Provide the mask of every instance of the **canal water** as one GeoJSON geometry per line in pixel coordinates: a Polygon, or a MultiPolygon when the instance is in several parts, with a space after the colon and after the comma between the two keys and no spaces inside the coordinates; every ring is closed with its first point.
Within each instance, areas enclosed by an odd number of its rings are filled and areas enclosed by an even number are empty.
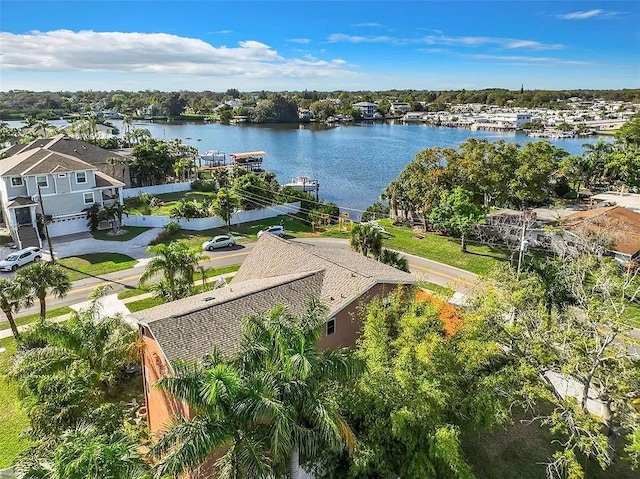
{"type": "MultiPolygon", "coordinates": [[[[358,212],[377,200],[385,187],[417,153],[423,149],[434,146],[455,147],[469,138],[485,138],[491,141],[502,139],[509,142],[523,143],[534,140],[521,133],[476,131],[442,127],[434,127],[418,124],[365,123],[331,127],[315,124],[258,126],[254,125],[232,125],[189,123],[143,122],[134,122],[133,128],[147,128],[154,138],[165,139],[180,138],[184,143],[196,147],[202,153],[208,150],[219,150],[229,154],[247,151],[266,151],[263,168],[276,173],[279,183],[285,183],[297,176],[308,176],[320,182],[320,197],[325,200],[333,201],[343,208],[352,210],[352,216],[359,216],[358,212]]],[[[551,140],[553,144],[566,150],[572,154],[581,154],[583,143],[596,143],[597,137],[551,140]]],[[[122,130],[120,121],[114,120],[113,124],[122,130]]]]}

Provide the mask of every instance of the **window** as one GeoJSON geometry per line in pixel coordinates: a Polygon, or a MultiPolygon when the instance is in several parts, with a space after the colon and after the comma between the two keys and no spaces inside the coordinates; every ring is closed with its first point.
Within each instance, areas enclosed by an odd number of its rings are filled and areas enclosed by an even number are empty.
{"type": "Polygon", "coordinates": [[[76,181],[78,184],[82,184],[87,183],[87,181],[86,172],[76,172],[76,181]]]}
{"type": "Polygon", "coordinates": [[[11,185],[14,187],[22,186],[23,184],[23,182],[22,177],[12,177],[11,180],[11,185]]]}
{"type": "Polygon", "coordinates": [[[47,188],[48,186],[48,180],[46,175],[42,176],[36,176],[36,184],[42,188],[47,188]]]}
{"type": "Polygon", "coordinates": [[[84,193],[83,197],[84,199],[84,203],[85,205],[92,204],[95,202],[93,192],[87,192],[89,193],[84,193]]]}
{"type": "Polygon", "coordinates": [[[326,332],[327,336],[335,333],[335,319],[333,318],[331,319],[329,319],[326,324],[326,332]]]}

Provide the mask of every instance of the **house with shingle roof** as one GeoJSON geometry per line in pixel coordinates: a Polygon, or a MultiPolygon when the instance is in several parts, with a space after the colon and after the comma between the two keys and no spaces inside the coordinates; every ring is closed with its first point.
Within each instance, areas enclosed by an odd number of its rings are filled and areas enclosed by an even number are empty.
{"type": "Polygon", "coordinates": [[[224,356],[233,356],[236,352],[241,333],[243,319],[251,315],[264,313],[281,303],[294,315],[303,314],[311,298],[319,298],[328,308],[324,330],[318,346],[324,349],[355,346],[362,327],[364,305],[401,287],[417,283],[414,276],[346,249],[323,248],[287,240],[265,233],[249,254],[232,280],[227,286],[132,314],[137,323],[144,346],[142,356],[145,394],[150,432],[156,434],[163,431],[176,414],[188,415],[188,405],[177,403],[164,392],[152,386],[162,377],[173,372],[172,364],[181,360],[197,360],[217,349],[224,356]]]}
{"type": "Polygon", "coordinates": [[[612,206],[610,207],[601,207],[575,213],[564,217],[561,222],[565,235],[564,241],[571,247],[578,249],[588,240],[601,242],[604,247],[616,260],[625,265],[640,259],[640,213],[621,206],[612,206]]]}
{"type": "Polygon", "coordinates": [[[70,154],[50,148],[62,139],[38,140],[28,145],[17,145],[4,151],[10,155],[0,160],[0,199],[4,220],[18,247],[35,246],[42,247],[42,240],[37,231],[37,214],[46,214],[50,219],[48,226],[49,235],[53,237],[85,231],[89,230],[86,209],[94,205],[104,206],[121,200],[124,183],[99,170],[96,166],[80,158],[78,153],[70,154]]]}

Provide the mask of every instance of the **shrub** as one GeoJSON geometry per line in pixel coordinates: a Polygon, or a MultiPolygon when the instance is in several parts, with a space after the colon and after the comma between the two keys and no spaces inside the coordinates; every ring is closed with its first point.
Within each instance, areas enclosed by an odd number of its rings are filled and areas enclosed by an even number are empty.
{"type": "Polygon", "coordinates": [[[163,228],[161,232],[157,235],[156,239],[152,243],[154,244],[161,243],[170,239],[176,235],[181,230],[181,226],[177,222],[173,221],[169,221],[163,228]]]}
{"type": "Polygon", "coordinates": [[[213,192],[217,191],[216,181],[203,179],[197,179],[192,182],[191,185],[192,190],[204,192],[213,192]]]}

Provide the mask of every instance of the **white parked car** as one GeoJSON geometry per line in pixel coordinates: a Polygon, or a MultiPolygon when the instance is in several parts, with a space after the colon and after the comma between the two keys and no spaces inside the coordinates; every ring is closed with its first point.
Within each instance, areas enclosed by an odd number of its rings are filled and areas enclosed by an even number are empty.
{"type": "Polygon", "coordinates": [[[212,251],[216,249],[234,246],[236,243],[235,238],[230,236],[225,235],[221,235],[213,238],[203,243],[202,248],[208,251],[212,251]]]}
{"type": "Polygon", "coordinates": [[[39,248],[35,247],[29,247],[15,252],[0,261],[0,271],[15,271],[20,267],[32,262],[37,261],[41,259],[41,253],[39,248]]]}
{"type": "Polygon", "coordinates": [[[285,231],[283,226],[279,225],[274,225],[259,231],[257,234],[258,239],[259,238],[265,233],[270,233],[274,235],[282,237],[285,235],[285,231]]]}

